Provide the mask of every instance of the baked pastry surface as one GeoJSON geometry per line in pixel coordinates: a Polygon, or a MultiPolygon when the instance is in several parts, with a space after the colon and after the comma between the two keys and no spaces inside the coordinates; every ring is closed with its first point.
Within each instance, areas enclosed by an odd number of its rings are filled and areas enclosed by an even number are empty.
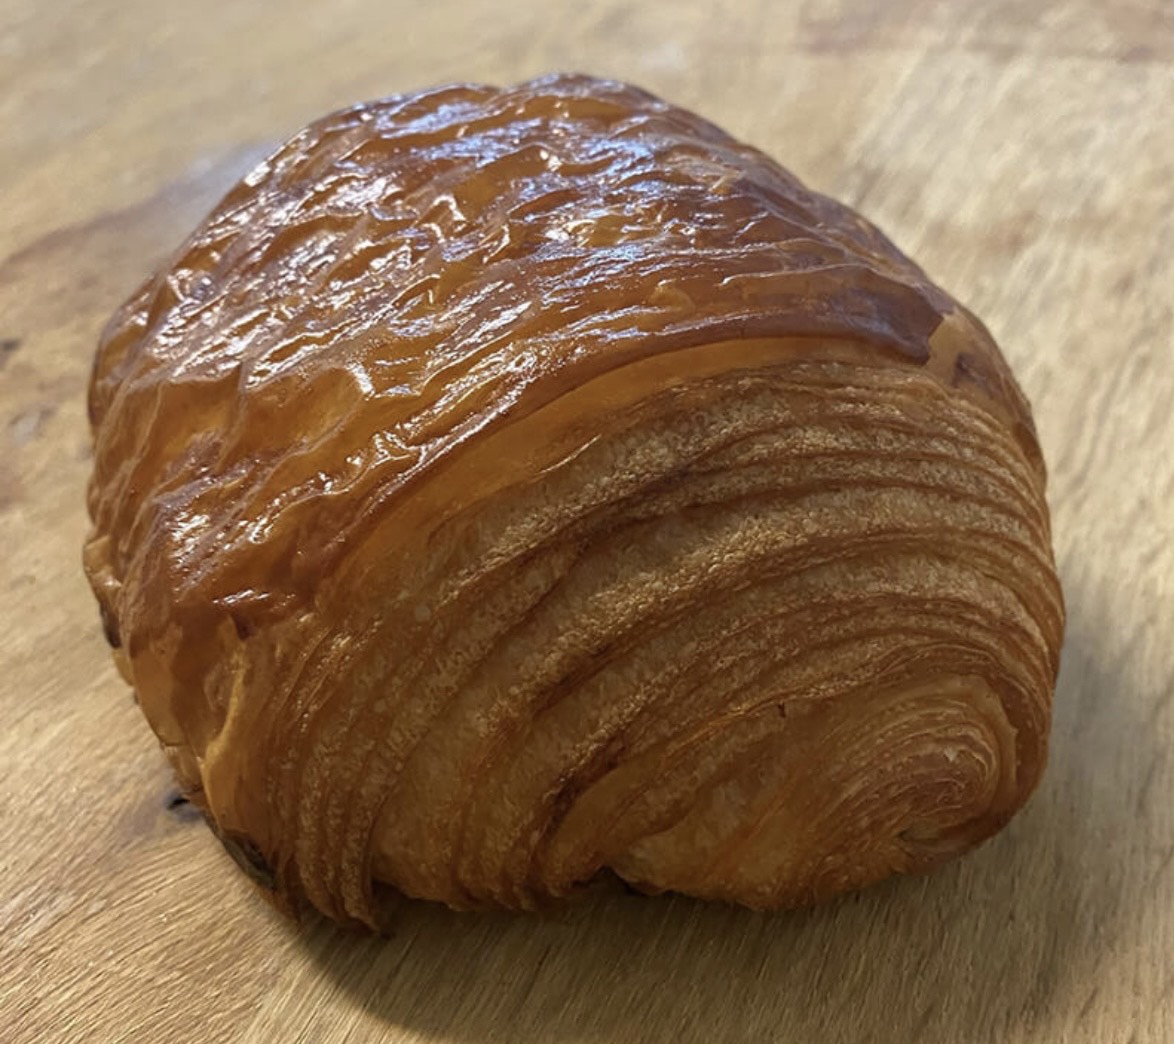
{"type": "Polygon", "coordinates": [[[765,908],[800,904],[942,862],[996,832],[1027,799],[1042,771],[1064,618],[1044,496],[1044,468],[1027,403],[986,329],[864,220],[704,121],[630,86],[580,77],[550,77],[506,89],[459,85],[357,106],[310,125],[244,179],[114,318],[102,338],[89,396],[96,452],[85,563],[119,664],[186,789],[234,854],[280,901],[375,924],[378,883],[458,907],[538,907],[609,871],[646,891],[673,890],[765,908]]]}

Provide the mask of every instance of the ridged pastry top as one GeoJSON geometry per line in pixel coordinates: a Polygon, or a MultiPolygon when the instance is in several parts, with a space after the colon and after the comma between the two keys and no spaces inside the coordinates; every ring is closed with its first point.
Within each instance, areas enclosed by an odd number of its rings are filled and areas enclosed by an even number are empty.
{"type": "Polygon", "coordinates": [[[309,903],[337,918],[377,921],[375,882],[458,906],[535,907],[609,871],[648,891],[668,889],[766,907],[800,903],[937,863],[991,835],[1026,799],[1042,772],[1064,610],[1051,557],[1043,468],[1027,405],[987,332],[868,223],[709,124],[627,85],[558,76],[506,89],[462,85],[359,106],[310,125],[250,174],[115,317],[101,342],[90,394],[95,447],[86,563],[117,658],[186,790],[241,862],[283,901],[309,903]]]}
{"type": "MultiPolygon", "coordinates": [[[[310,125],[255,170],[221,203],[157,277],[147,282],[112,320],[99,351],[89,402],[97,449],[89,502],[97,536],[88,564],[110,629],[131,642],[150,631],[165,604],[178,616],[221,604],[244,629],[289,612],[368,530],[372,519],[474,435],[525,415],[590,378],[640,358],[713,342],[785,337],[844,341],[857,358],[927,370],[1005,419],[1033,463],[1040,461],[1027,406],[984,329],[868,223],[835,202],[807,190],[773,161],[701,119],[627,85],[561,75],[510,87],[458,86],[356,106],[310,125]],[[132,577],[135,600],[122,599],[121,588],[132,577]]],[[[780,355],[804,350],[794,340],[777,344],[780,355]]]]}

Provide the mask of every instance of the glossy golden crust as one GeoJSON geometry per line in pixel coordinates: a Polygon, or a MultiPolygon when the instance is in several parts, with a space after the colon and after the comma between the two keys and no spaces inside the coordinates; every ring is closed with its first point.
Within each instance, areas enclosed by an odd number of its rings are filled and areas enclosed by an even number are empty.
{"type": "Polygon", "coordinates": [[[626,85],[559,76],[503,90],[463,85],[356,107],[313,124],[242,181],[163,270],[115,316],[100,345],[90,396],[96,453],[86,564],[121,665],[181,777],[227,842],[280,896],[371,923],[373,879],[457,906],[534,906],[609,869],[647,890],[674,889],[766,907],[798,903],[936,862],[989,836],[1026,800],[1042,769],[1063,615],[1050,549],[1043,470],[1028,408],[988,333],[867,223],[705,122],[626,85]]]}

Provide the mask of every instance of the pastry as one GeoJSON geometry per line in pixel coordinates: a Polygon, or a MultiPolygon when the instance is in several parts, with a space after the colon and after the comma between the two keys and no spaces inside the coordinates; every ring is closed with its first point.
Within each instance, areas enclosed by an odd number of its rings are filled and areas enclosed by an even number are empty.
{"type": "Polygon", "coordinates": [[[538,908],[613,874],[642,892],[674,891],[766,909],[805,904],[899,873],[926,870],[993,835],[1027,799],[1042,774],[1064,617],[1044,495],[1045,471],[1028,404],[986,329],[865,220],[703,120],[629,85],[558,75],[503,89],[462,84],[355,106],[311,124],[245,177],[113,318],[101,339],[88,400],[95,448],[85,563],[117,661],[187,793],[240,862],[282,905],[377,925],[385,892],[441,901],[457,908],[538,908]]]}

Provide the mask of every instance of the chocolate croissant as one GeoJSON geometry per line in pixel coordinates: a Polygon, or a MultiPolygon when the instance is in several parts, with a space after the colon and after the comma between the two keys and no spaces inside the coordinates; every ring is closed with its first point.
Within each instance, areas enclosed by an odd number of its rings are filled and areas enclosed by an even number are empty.
{"type": "Polygon", "coordinates": [[[85,563],[116,658],[186,790],[230,849],[281,903],[375,925],[387,890],[464,907],[539,907],[610,874],[645,892],[670,890],[767,909],[802,904],[939,863],[995,833],[1028,798],[1043,770],[1064,613],[1051,551],[1043,464],[1028,405],[986,329],[867,222],[700,118],[623,84],[559,75],[504,89],[462,84],[357,106],[310,124],[240,182],[170,261],[116,313],[101,341],[88,399],[95,446],[85,563]]]}

